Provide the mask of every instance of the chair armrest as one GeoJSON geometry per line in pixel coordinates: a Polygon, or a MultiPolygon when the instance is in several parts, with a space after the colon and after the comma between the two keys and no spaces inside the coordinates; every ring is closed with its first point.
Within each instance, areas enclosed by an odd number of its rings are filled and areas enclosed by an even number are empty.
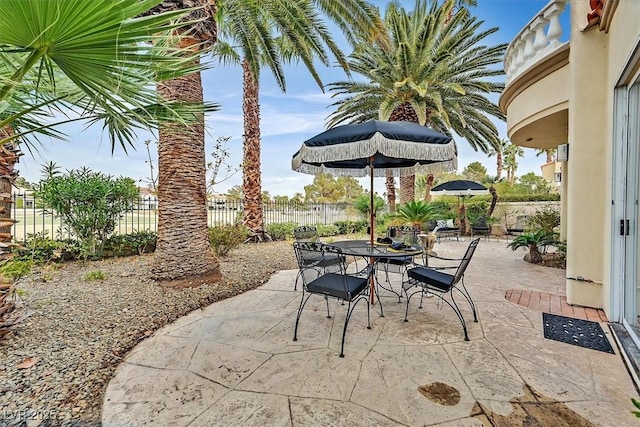
{"type": "Polygon", "coordinates": [[[437,259],[449,261],[462,261],[462,258],[449,258],[435,255],[431,256],[430,254],[429,258],[432,259],[437,259]]]}

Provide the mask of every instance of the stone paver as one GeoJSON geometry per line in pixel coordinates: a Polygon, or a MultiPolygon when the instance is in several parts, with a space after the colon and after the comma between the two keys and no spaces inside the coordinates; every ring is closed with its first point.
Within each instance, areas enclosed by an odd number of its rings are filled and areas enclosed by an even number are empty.
{"type": "MultiPolygon", "coordinates": [[[[366,329],[366,308],[360,303],[350,320],[345,347],[345,358],[338,357],[346,307],[332,300],[330,306],[333,318],[327,319],[324,299],[312,296],[303,312],[296,343],[292,338],[301,292],[292,290],[297,271],[279,271],[263,287],[193,312],[153,334],[130,352],[107,387],[103,409],[104,426],[431,426],[534,425],[637,426],[629,398],[638,396],[619,354],[614,355],[544,339],[541,310],[603,322],[605,332],[613,344],[603,312],[566,305],[564,294],[564,271],[524,263],[522,251],[513,252],[504,242],[482,240],[464,278],[477,308],[479,322],[474,323],[470,307],[461,297],[458,301],[469,330],[470,342],[464,342],[461,325],[451,309],[430,297],[419,310],[418,296],[411,300],[408,323],[403,321],[406,304],[390,294],[382,295],[385,318],[379,316],[378,306],[371,308],[371,330],[366,329]]],[[[444,241],[435,247],[441,256],[460,256],[466,249],[468,241],[444,241]]],[[[393,286],[399,287],[400,276],[392,273],[393,286]]]]}

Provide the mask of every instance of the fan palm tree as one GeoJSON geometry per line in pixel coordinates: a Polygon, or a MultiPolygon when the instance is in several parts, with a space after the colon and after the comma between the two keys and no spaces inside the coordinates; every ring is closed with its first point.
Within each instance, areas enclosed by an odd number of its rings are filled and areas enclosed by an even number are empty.
{"type": "MultiPolygon", "coordinates": [[[[464,7],[454,11],[455,1],[416,0],[413,11],[407,11],[397,2],[390,2],[385,10],[384,21],[388,36],[384,41],[369,43],[362,41],[355,46],[349,62],[350,69],[362,77],[358,80],[340,81],[328,86],[339,100],[331,105],[337,108],[330,118],[330,126],[345,122],[361,122],[373,119],[394,121],[403,120],[429,126],[435,130],[450,135],[452,130],[467,140],[474,150],[487,151],[498,142],[498,131],[489,116],[504,120],[504,116],[496,104],[487,99],[487,95],[501,92],[504,85],[493,80],[504,72],[493,66],[501,62],[507,45],[485,46],[480,43],[498,29],[480,30],[481,22],[470,16],[464,7]]],[[[414,177],[405,177],[401,182],[401,201],[405,202],[414,199],[414,177]]]]}
{"type": "Polygon", "coordinates": [[[175,23],[185,12],[173,12],[150,18],[136,17],[157,4],[161,0],[98,0],[90,2],[79,0],[9,0],[0,2],[0,16],[11,16],[11,20],[0,26],[0,137],[3,189],[14,179],[13,166],[17,158],[16,143],[25,143],[31,150],[39,135],[65,138],[56,128],[65,123],[80,120],[90,125],[100,123],[106,130],[113,148],[118,144],[125,150],[134,142],[134,128],[156,129],[161,122],[192,124],[194,115],[207,109],[202,103],[168,103],[153,90],[154,82],[195,73],[199,68],[193,65],[191,53],[171,46],[166,42],[172,37],[168,32],[178,30],[185,24],[175,23]],[[155,45],[144,45],[150,39],[155,45]]]}
{"type": "MultiPolygon", "coordinates": [[[[375,9],[365,2],[358,0],[350,0],[337,9],[332,2],[321,2],[317,8],[314,1],[273,3],[273,8],[238,8],[220,7],[218,17],[219,39],[213,51],[221,62],[228,64],[241,64],[243,72],[243,102],[244,124],[243,165],[243,191],[244,201],[243,222],[253,234],[252,238],[261,242],[265,237],[262,203],[260,144],[259,74],[262,67],[269,67],[282,92],[286,91],[285,77],[282,68],[282,62],[300,61],[304,64],[322,90],[323,84],[316,70],[315,60],[325,66],[329,66],[329,52],[335,57],[342,68],[348,70],[346,58],[333,39],[320,15],[319,9],[323,3],[332,7],[324,8],[329,18],[337,22],[347,22],[348,37],[356,27],[374,34],[381,25],[375,9]],[[281,19],[292,14],[296,16],[295,27],[290,19],[281,19]]],[[[230,7],[235,2],[227,2],[230,7]]]]}

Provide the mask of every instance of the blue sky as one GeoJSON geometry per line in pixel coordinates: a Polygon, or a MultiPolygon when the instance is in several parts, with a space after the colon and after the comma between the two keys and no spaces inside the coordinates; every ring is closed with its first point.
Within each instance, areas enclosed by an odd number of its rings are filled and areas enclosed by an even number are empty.
{"type": "MultiPolygon", "coordinates": [[[[282,94],[266,69],[261,78],[262,187],[272,195],[292,195],[313,181],[313,176],[298,173],[291,170],[291,158],[303,141],[323,131],[326,118],[332,113],[330,94],[323,94],[302,66],[286,68],[287,94],[282,94]]],[[[143,183],[150,173],[144,141],[154,136],[140,133],[138,144],[126,154],[118,147],[112,156],[108,140],[102,137],[100,127],[85,128],[74,126],[64,129],[70,140],[63,141],[43,139],[38,153],[33,157],[27,152],[17,165],[21,175],[31,182],[39,181],[41,165],[52,160],[63,169],[75,169],[85,166],[97,171],[117,176],[127,176],[143,183]]],[[[240,68],[220,66],[215,62],[214,67],[202,74],[206,100],[219,103],[222,109],[207,116],[207,154],[209,158],[216,139],[221,136],[231,136],[228,146],[230,153],[229,164],[238,165],[242,162],[242,77],[240,68]]],[[[508,43],[548,1],[544,0],[478,0],[478,6],[471,9],[472,14],[484,21],[484,28],[498,27],[499,31],[485,40],[486,44],[508,43]]],[[[479,161],[487,167],[489,173],[495,175],[495,159],[472,150],[465,139],[456,138],[459,151],[459,172],[471,162],[479,161]]],[[[534,150],[525,149],[526,156],[519,161],[518,176],[531,171],[540,174],[540,167],[544,161],[544,156],[536,157],[534,150]]],[[[336,68],[319,69],[324,84],[344,79],[344,73],[336,68]]],[[[242,182],[241,171],[214,188],[220,194],[242,182]]],[[[506,124],[501,122],[496,122],[501,138],[506,138],[506,124]]],[[[414,0],[400,2],[408,9],[413,8],[414,0]]],[[[383,10],[387,1],[373,1],[383,10]]],[[[363,179],[363,187],[368,188],[368,179],[363,179]]],[[[383,189],[381,181],[374,185],[383,189]]]]}

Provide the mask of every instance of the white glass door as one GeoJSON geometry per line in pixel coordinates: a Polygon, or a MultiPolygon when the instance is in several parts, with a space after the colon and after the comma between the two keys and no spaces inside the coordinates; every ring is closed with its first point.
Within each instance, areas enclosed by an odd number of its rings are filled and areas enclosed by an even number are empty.
{"type": "Polygon", "coordinates": [[[611,284],[612,296],[612,320],[623,323],[629,331],[640,348],[640,324],[638,317],[640,310],[640,298],[638,266],[640,259],[638,231],[640,227],[638,208],[638,202],[640,194],[640,107],[640,80],[636,80],[632,85],[618,88],[616,92],[616,100],[614,122],[614,191],[612,218],[612,280],[611,284]]]}

